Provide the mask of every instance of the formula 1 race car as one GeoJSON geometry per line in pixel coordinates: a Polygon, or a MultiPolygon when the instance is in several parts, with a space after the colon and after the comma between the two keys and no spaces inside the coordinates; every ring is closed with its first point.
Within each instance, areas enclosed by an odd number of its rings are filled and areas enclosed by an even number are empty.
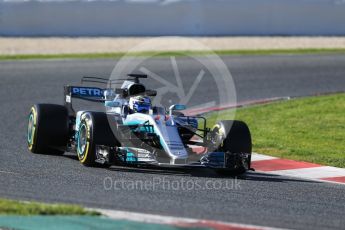
{"type": "Polygon", "coordinates": [[[186,109],[185,105],[175,104],[167,108],[151,105],[151,99],[158,93],[153,90],[148,90],[139,80],[147,77],[147,75],[129,74],[127,79],[122,79],[120,83],[116,80],[94,77],[83,77],[82,82],[104,83],[108,86],[104,88],[81,86],[64,86],[64,105],[46,104],[36,104],[30,109],[27,134],[27,141],[29,150],[34,153],[47,154],[62,154],[66,152],[76,153],[80,162],[86,166],[99,166],[106,167],[114,165],[142,167],[147,166],[195,168],[211,168],[221,173],[242,174],[251,168],[251,153],[252,147],[250,131],[244,121],[226,120],[217,122],[212,129],[206,127],[206,118],[199,116],[186,116],[180,111],[186,109]],[[75,112],[72,105],[73,98],[104,103],[104,111],[100,112],[84,110],[75,112]],[[206,150],[202,153],[197,154],[194,150],[196,146],[206,150]],[[117,84],[122,84],[120,88],[112,87],[117,84]]]}

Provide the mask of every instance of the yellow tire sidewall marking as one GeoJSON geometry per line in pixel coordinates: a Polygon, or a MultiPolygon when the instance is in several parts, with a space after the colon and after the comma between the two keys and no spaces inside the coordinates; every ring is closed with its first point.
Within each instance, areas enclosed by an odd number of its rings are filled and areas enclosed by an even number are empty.
{"type": "Polygon", "coordinates": [[[84,123],[85,125],[87,134],[87,138],[86,145],[84,149],[84,153],[82,158],[81,159],[80,154],[77,154],[79,159],[81,163],[84,163],[86,160],[89,152],[90,140],[90,125],[89,125],[87,120],[86,119],[84,123]]]}
{"type": "Polygon", "coordinates": [[[29,150],[32,150],[35,143],[36,135],[35,135],[37,123],[37,113],[35,108],[33,107],[32,106],[30,114],[33,114],[33,125],[31,133],[31,143],[28,142],[28,146],[29,150]]]}
{"type": "MultiPolygon", "coordinates": [[[[218,130],[218,131],[217,135],[221,136],[225,136],[225,132],[222,127],[218,124],[217,124],[213,126],[212,130],[214,130],[216,127],[218,130]]],[[[222,147],[223,147],[223,141],[222,141],[219,146],[222,147]]]]}

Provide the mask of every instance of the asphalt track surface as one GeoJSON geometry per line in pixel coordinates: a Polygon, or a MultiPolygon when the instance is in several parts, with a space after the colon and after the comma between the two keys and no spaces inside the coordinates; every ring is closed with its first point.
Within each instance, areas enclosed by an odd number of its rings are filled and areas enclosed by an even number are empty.
{"type": "MultiPolygon", "coordinates": [[[[109,169],[87,168],[81,165],[73,155],[60,156],[38,155],[29,153],[26,146],[26,125],[28,112],[32,104],[45,102],[54,103],[62,103],[62,88],[64,84],[77,83],[82,75],[109,75],[114,65],[112,60],[35,60],[31,61],[0,61],[0,100],[1,104],[0,121],[0,197],[51,202],[61,202],[82,204],[86,206],[184,217],[201,218],[277,227],[303,229],[320,229],[345,228],[345,186],[336,184],[318,182],[265,174],[256,172],[250,173],[240,178],[223,178],[206,171],[138,169],[115,167],[109,169]],[[207,189],[213,181],[215,189],[207,189]],[[136,182],[136,188],[129,182],[136,182]]],[[[276,55],[272,56],[244,56],[222,57],[233,76],[239,101],[285,96],[302,96],[340,91],[345,90],[345,55],[276,55]]],[[[160,74],[169,77],[170,72],[165,72],[165,66],[170,59],[163,58],[150,61],[151,69],[160,74]]],[[[194,76],[197,72],[187,58],[177,58],[178,62],[186,66],[188,79],[188,70],[194,76]]],[[[208,85],[200,85],[206,89],[208,85]]]]}

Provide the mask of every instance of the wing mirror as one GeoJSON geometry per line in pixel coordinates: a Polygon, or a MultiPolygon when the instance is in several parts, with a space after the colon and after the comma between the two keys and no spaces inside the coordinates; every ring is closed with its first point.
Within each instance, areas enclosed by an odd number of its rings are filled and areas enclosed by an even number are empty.
{"type": "Polygon", "coordinates": [[[113,101],[106,101],[105,104],[105,106],[110,107],[121,107],[121,104],[119,102],[113,101]]]}
{"type": "Polygon", "coordinates": [[[169,108],[169,113],[170,117],[172,115],[172,111],[176,110],[174,111],[181,110],[185,110],[186,108],[186,106],[181,104],[173,104],[175,105],[171,105],[169,108]]]}

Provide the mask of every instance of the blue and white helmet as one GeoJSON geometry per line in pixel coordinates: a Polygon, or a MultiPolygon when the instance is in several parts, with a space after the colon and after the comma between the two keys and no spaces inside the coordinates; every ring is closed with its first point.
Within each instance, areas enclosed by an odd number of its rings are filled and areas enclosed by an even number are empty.
{"type": "Polygon", "coordinates": [[[146,113],[151,109],[151,100],[149,97],[145,96],[138,96],[134,97],[131,97],[129,101],[129,107],[133,112],[146,113]]]}

